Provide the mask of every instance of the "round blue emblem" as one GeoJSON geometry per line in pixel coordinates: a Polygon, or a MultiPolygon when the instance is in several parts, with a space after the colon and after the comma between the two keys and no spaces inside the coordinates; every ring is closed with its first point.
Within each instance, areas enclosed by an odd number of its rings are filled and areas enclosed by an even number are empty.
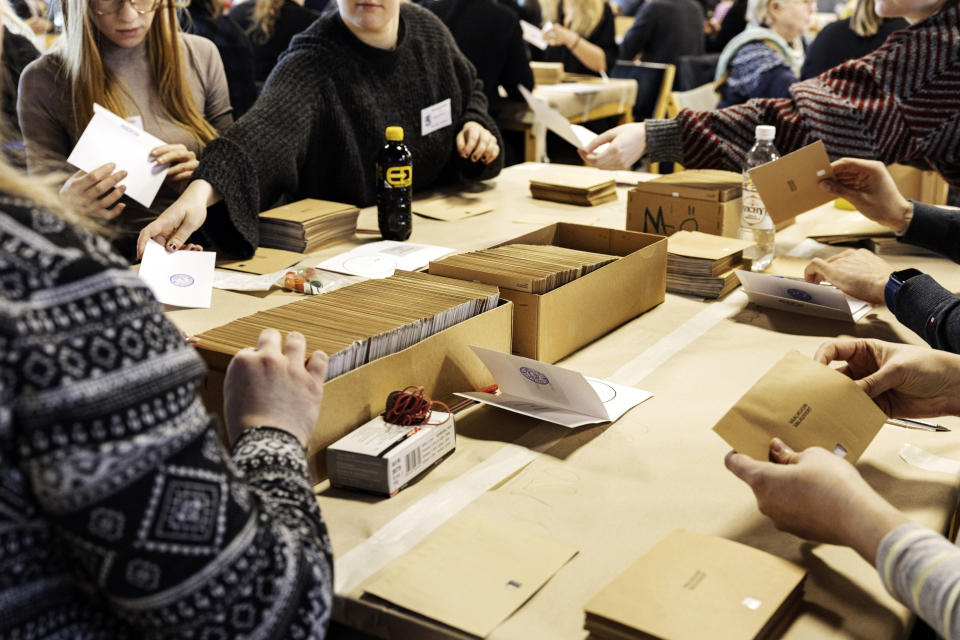
{"type": "Polygon", "coordinates": [[[812,301],[812,296],[806,292],[799,289],[791,288],[787,289],[787,293],[794,299],[806,302],[812,301]]]}
{"type": "Polygon", "coordinates": [[[526,367],[520,367],[520,373],[527,379],[539,385],[547,385],[550,381],[544,374],[536,370],[526,367]]]}
{"type": "Polygon", "coordinates": [[[180,287],[188,287],[194,284],[195,281],[193,277],[187,274],[174,274],[170,276],[170,282],[174,285],[180,287]]]}

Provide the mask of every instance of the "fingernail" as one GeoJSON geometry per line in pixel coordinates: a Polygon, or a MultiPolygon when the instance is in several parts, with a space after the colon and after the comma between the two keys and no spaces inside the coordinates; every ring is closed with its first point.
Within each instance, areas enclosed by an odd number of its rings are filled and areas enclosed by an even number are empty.
{"type": "Polygon", "coordinates": [[[770,448],[773,453],[778,456],[782,455],[785,451],[783,443],[778,439],[773,439],[770,448]]]}
{"type": "Polygon", "coordinates": [[[170,252],[178,250],[177,249],[177,244],[173,242],[172,242],[168,244],[168,248],[170,252]]]}
{"type": "Polygon", "coordinates": [[[128,174],[129,173],[125,170],[121,170],[119,173],[121,177],[122,178],[127,176],[128,174]]]}
{"type": "Polygon", "coordinates": [[[127,189],[126,185],[120,185],[117,187],[119,191],[123,192],[127,189]]]}

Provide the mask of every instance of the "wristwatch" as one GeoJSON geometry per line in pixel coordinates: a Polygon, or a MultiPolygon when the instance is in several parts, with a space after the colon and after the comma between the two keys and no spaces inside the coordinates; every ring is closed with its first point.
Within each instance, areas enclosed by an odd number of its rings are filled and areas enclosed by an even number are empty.
{"type": "Polygon", "coordinates": [[[914,268],[910,268],[904,270],[896,271],[891,274],[885,286],[884,293],[884,299],[886,304],[889,309],[893,310],[894,304],[899,291],[903,283],[911,278],[922,275],[922,272],[914,268]]]}

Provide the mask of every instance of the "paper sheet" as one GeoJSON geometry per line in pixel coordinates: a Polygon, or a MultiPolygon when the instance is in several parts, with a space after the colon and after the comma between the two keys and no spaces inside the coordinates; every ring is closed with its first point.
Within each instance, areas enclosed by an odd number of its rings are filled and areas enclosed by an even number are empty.
{"type": "Polygon", "coordinates": [[[867,302],[848,296],[835,287],[809,283],[802,280],[740,270],[735,271],[750,301],[758,305],[788,310],[798,313],[837,320],[856,322],[872,310],[874,306],[867,302]]]}
{"type": "Polygon", "coordinates": [[[372,278],[385,278],[393,275],[395,270],[415,271],[428,265],[430,261],[452,253],[453,249],[438,246],[386,240],[366,244],[317,264],[317,268],[335,272],[372,278]]]}
{"type": "Polygon", "coordinates": [[[469,194],[458,194],[454,195],[445,195],[441,197],[415,201],[412,208],[414,213],[421,216],[442,221],[454,221],[491,212],[493,207],[483,202],[484,198],[469,194]]]}
{"type": "Polygon", "coordinates": [[[209,308],[212,294],[214,267],[216,252],[185,251],[167,252],[165,248],[153,240],[149,240],[140,265],[139,275],[152,290],[158,301],[164,304],[190,308],[209,308]]]}
{"type": "Polygon", "coordinates": [[[542,30],[534,25],[524,20],[520,20],[523,40],[527,42],[541,50],[546,50],[549,45],[542,30]]]}
{"type": "MultiPolygon", "coordinates": [[[[578,149],[583,149],[597,134],[579,124],[571,124],[569,120],[552,107],[546,102],[538,98],[522,85],[517,86],[534,115],[535,120],[542,122],[546,128],[552,131],[578,149]]],[[[605,144],[594,151],[598,153],[605,149],[605,144]]],[[[568,84],[564,84],[563,88],[569,88],[568,84]]]]}
{"type": "Polygon", "coordinates": [[[945,473],[952,475],[960,475],[960,461],[959,461],[938,456],[912,444],[906,443],[900,448],[899,455],[905,462],[921,469],[945,473]]]}
{"type": "Polygon", "coordinates": [[[584,425],[618,420],[628,410],[650,398],[653,394],[646,391],[584,376],[580,373],[531,359],[472,346],[473,350],[494,376],[501,393],[497,395],[480,392],[468,392],[454,394],[459,396],[571,428],[584,425]]]}
{"type": "Polygon", "coordinates": [[[151,150],[166,143],[133,125],[99,105],[95,104],[93,116],[67,159],[68,163],[86,172],[90,172],[108,163],[115,163],[116,171],[125,170],[128,174],[119,184],[126,186],[125,194],[146,207],[150,207],[166,175],[168,165],[157,165],[149,156],[151,150]]]}

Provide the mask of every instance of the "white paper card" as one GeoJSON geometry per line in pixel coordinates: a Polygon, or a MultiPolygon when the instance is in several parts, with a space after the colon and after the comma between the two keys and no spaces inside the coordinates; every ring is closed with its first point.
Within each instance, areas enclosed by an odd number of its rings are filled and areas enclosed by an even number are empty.
{"type": "Polygon", "coordinates": [[[178,251],[169,254],[164,247],[153,240],[149,240],[140,265],[139,275],[151,289],[158,301],[164,304],[192,308],[209,308],[211,303],[212,289],[216,252],[178,251]]]}
{"type": "Polygon", "coordinates": [[[431,261],[452,253],[454,249],[438,246],[386,240],[366,244],[317,264],[317,268],[335,272],[371,278],[385,278],[391,276],[396,269],[412,271],[425,267],[431,261]]]}
{"type": "MultiPolygon", "coordinates": [[[[525,87],[518,85],[519,90],[534,114],[535,120],[542,122],[546,128],[552,131],[578,149],[582,149],[597,135],[582,125],[571,124],[568,119],[554,109],[546,102],[536,97],[525,87]]],[[[604,144],[593,152],[598,153],[605,149],[604,144]]]]}
{"type": "Polygon", "coordinates": [[[128,175],[119,183],[126,186],[126,195],[147,207],[151,205],[166,176],[168,165],[157,165],[150,157],[150,151],[166,143],[95,103],[93,116],[67,160],[72,165],[86,172],[90,172],[110,162],[116,163],[116,171],[125,170],[128,175]]]}
{"type": "Polygon", "coordinates": [[[522,31],[522,36],[525,41],[542,50],[546,50],[549,46],[543,31],[534,25],[522,19],[520,23],[522,31]]]}
{"type": "Polygon", "coordinates": [[[452,124],[451,101],[449,98],[421,110],[421,135],[426,136],[433,132],[446,127],[452,124]]]}
{"type": "Polygon", "coordinates": [[[835,287],[809,283],[802,280],[740,270],[736,270],[737,275],[750,301],[758,305],[789,310],[798,313],[831,319],[855,322],[867,314],[873,307],[870,303],[848,296],[835,287]]]}
{"type": "Polygon", "coordinates": [[[457,393],[456,395],[525,415],[571,428],[584,425],[617,420],[631,408],[652,397],[650,392],[584,376],[577,372],[535,360],[479,347],[470,346],[493,375],[500,390],[500,395],[478,392],[457,393]]]}

